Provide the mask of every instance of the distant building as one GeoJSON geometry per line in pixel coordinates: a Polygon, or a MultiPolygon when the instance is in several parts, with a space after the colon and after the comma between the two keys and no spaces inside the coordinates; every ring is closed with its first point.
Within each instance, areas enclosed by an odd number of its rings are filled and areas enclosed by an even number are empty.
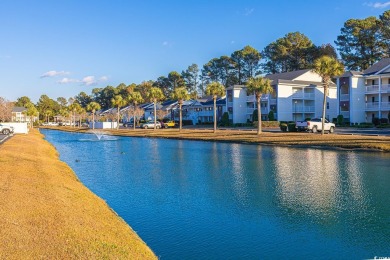
{"type": "MultiPolygon", "coordinates": [[[[265,77],[271,80],[271,85],[274,90],[272,94],[266,94],[261,97],[261,114],[262,120],[268,120],[269,112],[273,111],[275,119],[279,121],[294,121],[303,120],[307,118],[322,117],[323,101],[323,97],[324,89],[322,83],[322,78],[317,74],[308,69],[268,75],[265,77]]],[[[253,121],[253,112],[257,108],[255,96],[247,93],[247,88],[243,85],[237,85],[227,88],[226,106],[229,113],[229,119],[234,123],[244,123],[253,121]]],[[[337,89],[335,84],[330,84],[329,91],[326,102],[326,118],[331,120],[337,116],[338,109],[337,100],[337,89]]]]}
{"type": "Polygon", "coordinates": [[[390,58],[384,58],[364,71],[363,72],[351,71],[347,71],[341,76],[337,78],[337,83],[339,94],[339,114],[343,115],[344,121],[352,123],[371,122],[375,118],[388,118],[390,111],[390,58]]]}

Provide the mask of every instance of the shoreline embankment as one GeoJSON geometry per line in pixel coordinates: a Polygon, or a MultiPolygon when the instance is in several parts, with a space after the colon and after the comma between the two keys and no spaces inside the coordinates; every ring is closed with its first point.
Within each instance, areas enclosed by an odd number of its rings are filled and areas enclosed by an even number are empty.
{"type": "Polygon", "coordinates": [[[43,139],[43,135],[37,130],[31,130],[29,134],[23,135],[15,135],[0,145],[0,259],[144,259],[158,259],[152,251],[131,228],[126,222],[122,219],[100,198],[93,193],[80,182],[70,167],[65,163],[59,160],[58,152],[51,144],[43,139]]]}

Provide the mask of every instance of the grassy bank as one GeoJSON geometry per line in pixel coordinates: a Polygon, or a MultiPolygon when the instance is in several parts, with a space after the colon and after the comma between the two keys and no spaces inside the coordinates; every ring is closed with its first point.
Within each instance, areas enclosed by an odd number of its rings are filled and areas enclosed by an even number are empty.
{"type": "Polygon", "coordinates": [[[0,259],[145,259],[156,259],[155,255],[130,227],[109,208],[105,202],[94,194],[79,182],[72,170],[64,163],[59,160],[55,148],[49,144],[37,130],[33,130],[29,135],[17,135],[0,145],[0,259]]]}
{"type": "MultiPolygon", "coordinates": [[[[382,136],[344,135],[330,134],[320,135],[322,134],[300,133],[276,132],[264,132],[258,137],[254,131],[223,130],[219,130],[214,134],[212,130],[206,129],[183,129],[180,133],[178,129],[160,129],[156,130],[132,129],[122,129],[118,130],[103,130],[108,134],[124,136],[166,138],[211,141],[217,141],[243,143],[250,143],[266,145],[288,146],[301,147],[306,147],[334,149],[365,149],[377,151],[390,152],[390,137],[382,136]]],[[[92,130],[86,129],[82,129],[67,127],[50,127],[53,129],[76,132],[89,132],[92,130]]]]}

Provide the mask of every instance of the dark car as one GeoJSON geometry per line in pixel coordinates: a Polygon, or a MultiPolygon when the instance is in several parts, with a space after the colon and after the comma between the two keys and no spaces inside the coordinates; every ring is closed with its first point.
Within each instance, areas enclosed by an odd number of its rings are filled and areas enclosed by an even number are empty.
{"type": "Polygon", "coordinates": [[[123,123],[123,127],[133,127],[133,120],[131,120],[128,122],[123,123]]]}

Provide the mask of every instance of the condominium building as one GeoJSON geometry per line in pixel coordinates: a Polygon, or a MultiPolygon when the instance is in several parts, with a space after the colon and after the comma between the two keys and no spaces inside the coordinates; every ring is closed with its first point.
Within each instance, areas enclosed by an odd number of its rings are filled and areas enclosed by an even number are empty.
{"type": "Polygon", "coordinates": [[[364,122],[371,122],[375,118],[388,118],[390,111],[390,58],[384,58],[364,71],[362,72],[351,71],[345,72],[341,77],[337,78],[337,82],[339,94],[339,114],[343,115],[345,122],[357,123],[364,122]]]}
{"type": "MultiPolygon", "coordinates": [[[[261,112],[262,120],[268,120],[270,111],[273,111],[275,119],[279,121],[292,121],[303,120],[307,118],[322,117],[324,89],[322,83],[322,78],[317,74],[308,69],[296,71],[267,75],[266,78],[270,79],[273,90],[273,94],[266,94],[261,96],[261,112]]],[[[240,85],[227,88],[226,100],[226,104],[230,120],[234,123],[244,123],[253,120],[252,114],[257,107],[255,96],[247,92],[246,86],[240,85]]],[[[326,118],[331,119],[337,117],[338,108],[337,97],[337,90],[336,85],[332,83],[329,88],[326,103],[326,118]]]]}

